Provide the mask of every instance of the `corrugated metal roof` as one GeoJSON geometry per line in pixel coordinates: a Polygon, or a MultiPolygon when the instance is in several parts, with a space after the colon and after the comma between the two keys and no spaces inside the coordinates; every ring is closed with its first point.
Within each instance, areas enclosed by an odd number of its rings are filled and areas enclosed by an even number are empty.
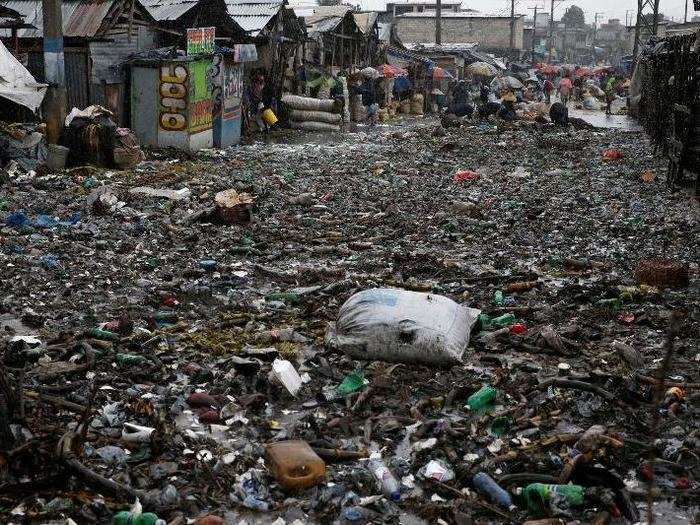
{"type": "Polygon", "coordinates": [[[266,0],[226,0],[227,10],[232,19],[247,33],[252,36],[257,36],[284,5],[284,1],[266,0]]]}
{"type": "Polygon", "coordinates": [[[64,22],[64,35],[69,36],[88,37],[95,36],[100,28],[105,17],[112,6],[114,0],[105,0],[107,1],[79,3],[75,9],[67,23],[64,22]]]}
{"type": "MultiPolygon", "coordinates": [[[[108,0],[93,2],[85,2],[78,0],[64,0],[61,4],[63,32],[65,37],[90,37],[95,35],[108,11],[113,4],[114,0],[108,0]]],[[[18,12],[24,17],[25,22],[35,27],[37,29],[22,29],[18,31],[18,36],[22,38],[41,38],[43,34],[43,12],[41,0],[7,0],[3,5],[18,12]]]]}
{"type": "Polygon", "coordinates": [[[175,21],[199,3],[199,0],[143,0],[141,2],[152,17],[157,21],[175,21]]]}
{"type": "Polygon", "coordinates": [[[365,34],[372,29],[374,25],[377,20],[379,13],[375,12],[369,12],[367,13],[353,13],[353,16],[358,27],[363,34],[365,34]]]}

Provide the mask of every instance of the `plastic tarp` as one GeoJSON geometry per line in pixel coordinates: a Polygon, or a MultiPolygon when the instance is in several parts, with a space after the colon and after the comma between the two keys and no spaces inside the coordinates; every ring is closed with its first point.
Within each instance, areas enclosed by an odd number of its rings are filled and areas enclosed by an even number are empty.
{"type": "Polygon", "coordinates": [[[0,96],[28,108],[34,112],[38,109],[42,102],[47,89],[47,85],[38,83],[31,74],[10,52],[0,40],[0,96]]]}

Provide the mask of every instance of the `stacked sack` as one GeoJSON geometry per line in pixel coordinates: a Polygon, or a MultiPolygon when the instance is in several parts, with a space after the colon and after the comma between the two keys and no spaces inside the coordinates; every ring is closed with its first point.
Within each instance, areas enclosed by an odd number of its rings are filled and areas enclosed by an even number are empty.
{"type": "Polygon", "coordinates": [[[282,101],[289,109],[290,126],[295,129],[299,129],[309,131],[340,131],[341,118],[341,114],[336,111],[340,110],[334,100],[328,99],[319,99],[288,94],[282,96],[282,101]]]}

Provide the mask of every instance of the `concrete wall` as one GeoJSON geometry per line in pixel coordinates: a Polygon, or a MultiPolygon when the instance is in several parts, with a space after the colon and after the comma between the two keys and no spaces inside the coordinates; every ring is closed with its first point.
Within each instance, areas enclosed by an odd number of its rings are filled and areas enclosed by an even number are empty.
{"type": "MultiPolygon", "coordinates": [[[[483,48],[499,48],[506,49],[510,47],[510,18],[447,17],[443,17],[442,22],[442,43],[457,43],[476,42],[483,48]]],[[[431,17],[399,17],[395,19],[397,35],[405,43],[425,42],[435,42],[435,19],[431,17]]],[[[516,19],[515,32],[515,46],[518,50],[523,48],[523,17],[516,19]]]]}

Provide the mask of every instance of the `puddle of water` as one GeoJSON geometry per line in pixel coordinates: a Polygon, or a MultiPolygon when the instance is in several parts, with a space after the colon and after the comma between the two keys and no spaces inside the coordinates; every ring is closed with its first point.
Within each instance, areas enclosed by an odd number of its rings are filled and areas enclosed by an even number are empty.
{"type": "Polygon", "coordinates": [[[604,111],[586,110],[581,110],[569,107],[569,116],[583,119],[590,124],[598,128],[611,129],[617,129],[630,132],[642,131],[643,129],[634,119],[626,115],[606,115],[604,111]]]}

